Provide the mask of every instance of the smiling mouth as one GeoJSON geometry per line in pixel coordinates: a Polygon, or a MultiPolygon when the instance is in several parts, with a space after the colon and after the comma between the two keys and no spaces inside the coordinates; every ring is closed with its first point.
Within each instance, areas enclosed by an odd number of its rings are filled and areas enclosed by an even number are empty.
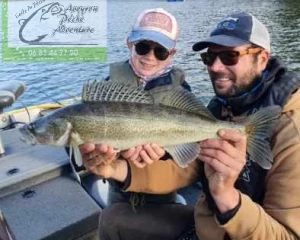
{"type": "Polygon", "coordinates": [[[214,78],[213,76],[213,81],[230,81],[230,78],[225,76],[215,76],[214,78]]]}
{"type": "Polygon", "coordinates": [[[141,65],[146,68],[149,69],[155,67],[151,64],[149,64],[142,62],[141,62],[141,65]]]}
{"type": "Polygon", "coordinates": [[[225,85],[226,83],[226,85],[230,83],[231,82],[230,79],[215,79],[213,82],[214,84],[219,85],[225,85]]]}

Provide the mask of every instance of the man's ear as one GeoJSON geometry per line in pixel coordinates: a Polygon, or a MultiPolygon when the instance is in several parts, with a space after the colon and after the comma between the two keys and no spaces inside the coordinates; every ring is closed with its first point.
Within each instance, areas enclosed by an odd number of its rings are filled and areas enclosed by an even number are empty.
{"type": "Polygon", "coordinates": [[[264,68],[266,68],[270,57],[270,53],[268,51],[264,50],[263,50],[260,55],[259,62],[260,60],[260,64],[262,71],[266,69],[264,68]]]}

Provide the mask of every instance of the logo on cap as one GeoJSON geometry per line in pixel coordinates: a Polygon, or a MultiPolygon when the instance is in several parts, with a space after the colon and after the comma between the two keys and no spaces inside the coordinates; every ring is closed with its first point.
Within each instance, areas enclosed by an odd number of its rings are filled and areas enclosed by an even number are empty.
{"type": "Polygon", "coordinates": [[[178,24],[174,16],[169,13],[160,7],[155,9],[149,9],[142,12],[138,17],[135,22],[132,30],[128,38],[128,42],[134,42],[142,40],[149,40],[157,43],[168,49],[171,49],[175,47],[179,32],[178,24]]]}
{"type": "Polygon", "coordinates": [[[234,18],[230,17],[228,18],[227,18],[221,22],[217,25],[217,29],[223,29],[232,30],[236,29],[238,21],[238,18],[234,18]]]}
{"type": "Polygon", "coordinates": [[[147,13],[142,19],[140,23],[140,27],[153,27],[167,31],[170,33],[172,32],[172,23],[170,18],[164,14],[160,13],[150,12],[151,13],[147,13]]]}

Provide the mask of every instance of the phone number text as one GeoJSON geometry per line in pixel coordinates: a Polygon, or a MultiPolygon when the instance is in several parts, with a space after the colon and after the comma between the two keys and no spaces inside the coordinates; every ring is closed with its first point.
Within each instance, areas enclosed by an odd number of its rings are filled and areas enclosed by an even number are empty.
{"type": "Polygon", "coordinates": [[[28,55],[31,56],[64,56],[78,56],[78,50],[74,49],[75,50],[66,50],[60,49],[62,50],[28,50],[28,55]]]}

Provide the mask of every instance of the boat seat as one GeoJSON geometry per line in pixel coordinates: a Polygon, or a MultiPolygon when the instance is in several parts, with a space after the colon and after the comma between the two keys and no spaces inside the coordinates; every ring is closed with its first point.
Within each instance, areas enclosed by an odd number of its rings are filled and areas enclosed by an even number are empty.
{"type": "Polygon", "coordinates": [[[23,82],[15,80],[9,80],[11,81],[0,82],[0,114],[3,110],[3,109],[12,105],[18,97],[22,95],[25,90],[25,85],[23,82]]]}

